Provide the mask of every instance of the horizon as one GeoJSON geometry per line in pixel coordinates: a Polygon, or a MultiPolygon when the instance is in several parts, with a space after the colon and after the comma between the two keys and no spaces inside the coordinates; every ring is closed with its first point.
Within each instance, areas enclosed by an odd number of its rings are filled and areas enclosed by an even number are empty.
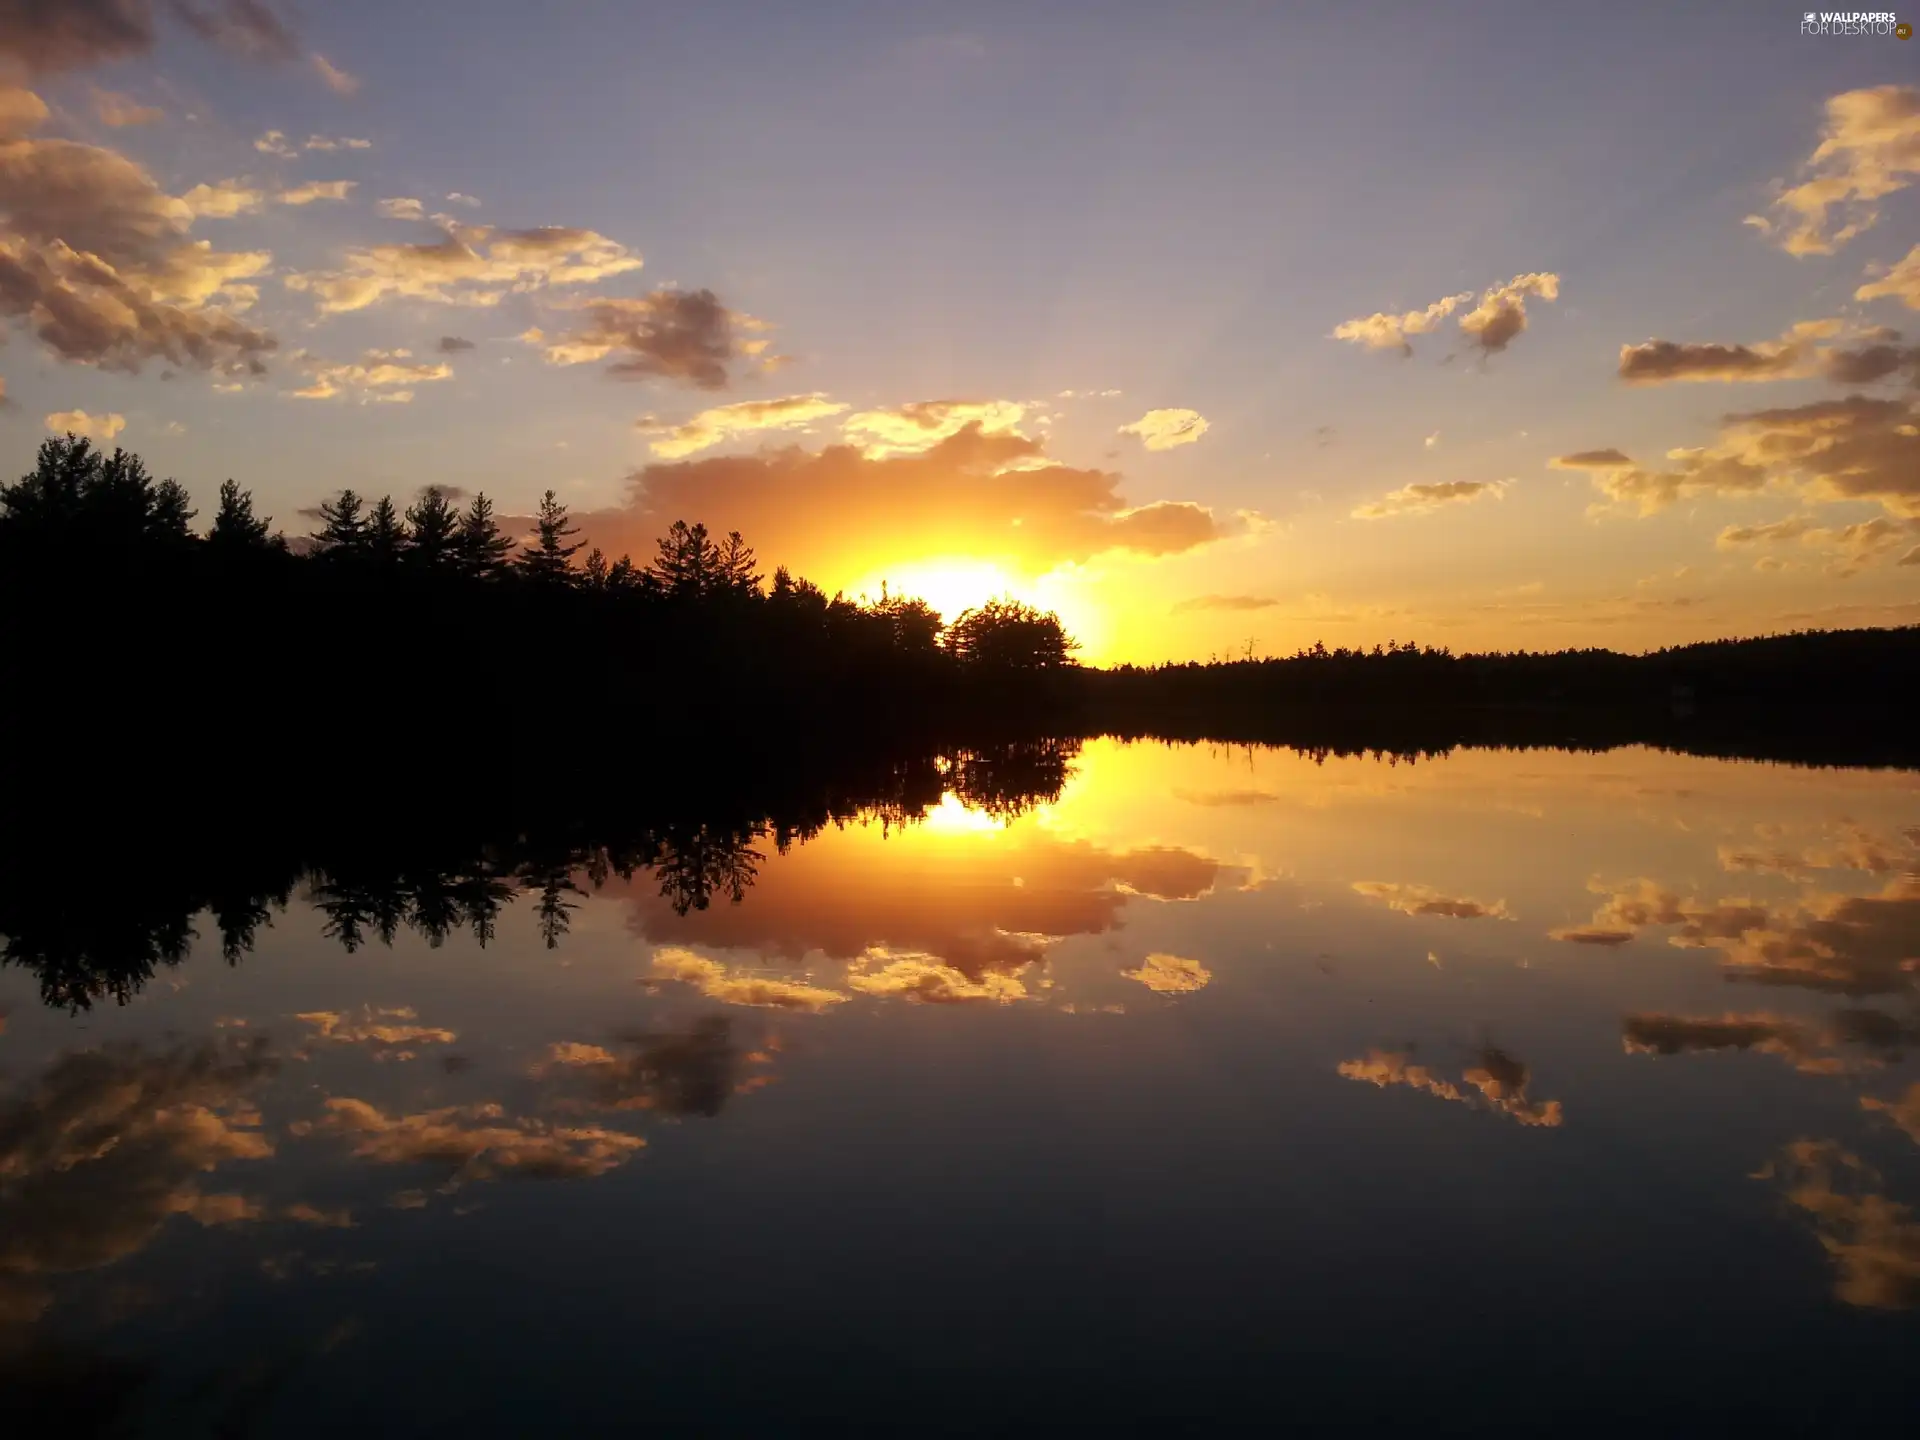
{"type": "Polygon", "coordinates": [[[1405,638],[1463,653],[1601,648],[1632,654],[1713,640],[1920,621],[1920,349],[1898,331],[1920,307],[1920,101],[1909,40],[1800,34],[1800,14],[1725,4],[1580,13],[1494,4],[1445,18],[1415,7],[1199,8],[1173,33],[1145,6],[829,6],[800,19],[741,4],[667,16],[473,6],[457,28],[355,2],[304,15],[234,0],[184,13],[136,0],[75,0],[53,20],[0,16],[0,256],[8,265],[4,432],[23,450],[65,429],[134,451],[190,489],[203,526],[229,476],[291,537],[332,493],[487,492],[510,520],[554,488],[591,544],[642,563],[675,518],[741,532],[763,557],[836,592],[920,595],[946,617],[1000,594],[1057,613],[1093,665],[1154,664],[1405,638]]]}

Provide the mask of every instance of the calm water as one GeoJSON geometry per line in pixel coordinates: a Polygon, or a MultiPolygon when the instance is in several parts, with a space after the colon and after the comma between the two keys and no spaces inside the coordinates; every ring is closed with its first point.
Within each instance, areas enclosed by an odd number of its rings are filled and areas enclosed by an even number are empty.
{"type": "MultiPolygon", "coordinates": [[[[533,1434],[715,1427],[773,1434],[823,1415],[907,1428],[1406,1423],[1423,1431],[1627,1422],[1656,1433],[1721,1423],[1822,1432],[1920,1417],[1920,776],[1805,770],[1659,755],[1464,752],[1411,766],[1260,751],[1093,743],[1056,801],[1004,822],[948,798],[918,825],[853,824],[745,858],[745,894],[679,913],[650,870],[560,895],[543,919],[536,893],[503,905],[489,946],[459,928],[435,946],[414,927],[343,949],[339,906],[307,885],[231,966],[214,927],[123,1004],[50,1008],[30,969],[0,970],[0,1405],[77,1434],[533,1434]]],[[[93,857],[101,906],[139,878],[140,855],[93,857]]]]}

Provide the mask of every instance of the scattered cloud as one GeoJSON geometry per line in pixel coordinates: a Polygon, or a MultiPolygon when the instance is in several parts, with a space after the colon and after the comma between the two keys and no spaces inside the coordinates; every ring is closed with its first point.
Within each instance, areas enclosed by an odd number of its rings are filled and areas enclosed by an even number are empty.
{"type": "Polygon", "coordinates": [[[898,953],[876,946],[850,963],[846,983],[863,994],[938,1004],[977,1002],[1010,1003],[1028,998],[1028,992],[1017,975],[989,969],[975,978],[934,956],[922,953],[898,953]]]}
{"type": "Polygon", "coordinates": [[[745,401],[704,410],[679,425],[667,426],[649,419],[639,424],[643,432],[659,436],[648,446],[654,454],[666,459],[679,459],[720,444],[737,435],[787,429],[804,425],[845,412],[849,407],[817,393],[770,400],[745,401]]]}
{"type": "MultiPolygon", "coordinates": [[[[31,73],[46,73],[83,68],[145,54],[153,48],[156,36],[154,0],[30,0],[0,7],[0,54],[31,73]]],[[[245,59],[265,61],[287,60],[298,53],[298,43],[286,25],[260,0],[170,0],[165,9],[201,38],[245,59]]]]}
{"type": "Polygon", "coordinates": [[[117,412],[94,416],[83,410],[74,410],[50,413],[43,418],[46,428],[55,435],[77,435],[103,443],[112,441],[126,426],[125,417],[117,412]]]}
{"type": "Polygon", "coordinates": [[[1920,172],[1920,88],[1888,85],[1841,93],[1828,98],[1821,141],[1804,167],[1807,178],[1783,191],[1773,203],[1774,218],[1752,216],[1747,222],[1777,241],[1790,255],[1830,254],[1879,221],[1878,201],[1908,187],[1920,172]]]}
{"type": "Polygon", "coordinates": [[[1210,429],[1210,422],[1196,411],[1189,409],[1163,408],[1148,411],[1137,420],[1120,427],[1116,433],[1138,437],[1148,451],[1162,451],[1197,442],[1210,429]]]}
{"type": "Polygon", "coordinates": [[[1728,1051],[1751,1052],[1779,1057],[1804,1074],[1837,1075],[1848,1069],[1843,1059],[1831,1053],[1832,1041],[1813,1026],[1799,1020],[1768,1014],[1727,1014],[1717,1017],[1696,1017],[1644,1013],[1625,1016],[1621,1026],[1625,1053],[1665,1056],[1728,1051]]]}
{"type": "MultiPolygon", "coordinates": [[[[315,296],[324,315],[358,311],[392,296],[480,307],[497,305],[507,294],[589,283],[638,269],[642,259],[615,242],[592,231],[566,227],[509,230],[453,224],[434,242],[372,246],[347,252],[340,270],[290,273],[284,280],[288,288],[315,296]]],[[[605,301],[594,303],[619,306],[636,302],[605,301]]]]}
{"type": "MultiPolygon", "coordinates": [[[[733,363],[762,354],[764,339],[741,337],[762,323],[728,309],[710,290],[687,291],[661,289],[639,297],[590,299],[572,305],[580,323],[551,337],[536,328],[523,337],[540,347],[548,364],[569,365],[612,359],[605,373],[621,380],[669,379],[708,391],[727,388],[733,363]]],[[[621,269],[638,268],[638,256],[624,265],[625,251],[605,262],[621,269]]]]}
{"type": "Polygon", "coordinates": [[[1433,916],[1456,919],[1516,919],[1502,899],[1489,903],[1462,897],[1449,897],[1427,885],[1374,881],[1353,882],[1352,889],[1364,897],[1379,901],[1392,909],[1411,916],[1433,916]]]}
{"type": "Polygon", "coordinates": [[[602,1044],[567,1042],[551,1046],[546,1060],[534,1073],[562,1094],[562,1103],[609,1111],[650,1111],[667,1116],[716,1116],[740,1087],[736,1078],[743,1058],[733,1036],[733,1018],[721,1015],[702,1016],[685,1032],[617,1035],[602,1044]]]}
{"type": "Polygon", "coordinates": [[[423,220],[425,216],[423,205],[419,199],[411,197],[392,197],[376,200],[375,211],[383,217],[400,220],[415,221],[423,220]]]}
{"type": "Polygon", "coordinates": [[[725,966],[682,947],[661,947],[652,954],[651,974],[655,978],[688,984],[702,995],[725,1004],[783,1009],[816,1013],[850,998],[842,992],[817,986],[765,976],[730,972],[725,966]]]}
{"type": "Polygon", "coordinates": [[[500,1105],[491,1103],[448,1107],[419,1113],[391,1115],[363,1099],[335,1096],[326,1100],[321,1120],[295,1123],[294,1133],[345,1137],[354,1155],[378,1164],[427,1166],[449,1175],[449,1185],[503,1178],[572,1179],[599,1176],[621,1165],[646,1143],[639,1137],[593,1125],[568,1125],[508,1116],[500,1105]]]}
{"type": "Polygon", "coordinates": [[[230,179],[211,183],[198,184],[181,196],[180,201],[193,218],[231,219],[242,215],[260,213],[268,198],[265,192],[241,180],[230,179]]]}
{"type": "Polygon", "coordinates": [[[276,197],[279,203],[291,206],[303,206],[318,200],[345,200],[349,197],[357,182],[346,180],[312,181],[280,192],[276,197]]]}
{"type": "Polygon", "coordinates": [[[871,460],[926,452],[969,427],[977,427],[982,434],[993,436],[1009,435],[1025,438],[1019,427],[1027,408],[1022,403],[1005,400],[950,400],[913,401],[896,407],[859,412],[848,417],[842,427],[843,437],[871,460]]]}
{"type": "Polygon", "coordinates": [[[1561,1101],[1532,1102],[1528,1097],[1529,1067],[1490,1045],[1465,1069],[1457,1083],[1444,1078],[1431,1068],[1414,1062],[1411,1052],[1374,1049],[1361,1057],[1340,1063],[1336,1068],[1340,1076],[1383,1088],[1402,1086],[1445,1100],[1507,1116],[1523,1126],[1553,1128],[1564,1123],[1561,1101]]]}
{"type": "Polygon", "coordinates": [[[314,51],[310,57],[313,67],[327,87],[336,94],[344,97],[356,94],[360,88],[360,80],[332,64],[324,55],[314,51]]]}
{"type": "MultiPolygon", "coordinates": [[[[1458,315],[1457,325],[1469,344],[1486,356],[1504,350],[1528,326],[1527,299],[1558,300],[1560,276],[1549,272],[1527,272],[1482,291],[1474,308],[1458,315]]],[[[1395,350],[1408,357],[1413,353],[1410,336],[1429,333],[1476,298],[1472,291],[1446,296],[1424,308],[1396,314],[1380,313],[1343,322],[1330,333],[1333,338],[1349,341],[1370,349],[1395,350]]]]}
{"type": "Polygon", "coordinates": [[[372,143],[370,139],[350,137],[332,137],[315,134],[308,137],[302,148],[312,152],[363,151],[372,149],[372,143]]]}
{"type": "Polygon", "coordinates": [[[329,399],[348,394],[363,403],[411,403],[415,385],[447,380],[454,375],[451,366],[443,362],[417,361],[407,349],[368,350],[358,362],[330,363],[309,355],[300,358],[313,379],[307,386],[287,392],[291,397],[305,399],[329,399]]]}
{"type": "Polygon", "coordinates": [[[111,128],[141,126],[157,122],[164,118],[164,112],[157,107],[143,105],[132,97],[122,93],[89,86],[89,96],[96,118],[111,128]]]}
{"type": "Polygon", "coordinates": [[[282,158],[296,158],[299,152],[289,143],[285,133],[278,130],[268,130],[253,141],[253,148],[258,152],[282,158]]]}
{"type": "Polygon", "coordinates": [[[454,1044],[458,1036],[449,1029],[419,1024],[417,1013],[410,1007],[364,1007],[356,1016],[334,1012],[308,1012],[294,1016],[300,1022],[312,1028],[311,1042],[363,1046],[375,1059],[405,1061],[416,1058],[418,1046],[454,1044]]]}
{"type": "MultiPolygon", "coordinates": [[[[1717,537],[1718,548],[1729,550],[1756,545],[1775,545],[1798,541],[1801,545],[1828,556],[1827,574],[1845,579],[1890,558],[1894,552],[1920,538],[1920,516],[1901,521],[1884,516],[1836,527],[1820,526],[1811,515],[1796,515],[1772,523],[1724,528],[1717,537]]],[[[1780,569],[1777,556],[1761,557],[1777,561],[1766,569],[1780,569]]]]}
{"type": "Polygon", "coordinates": [[[1870,1309],[1902,1309],[1920,1301],[1920,1223],[1911,1218],[1909,1206],[1893,1202],[1884,1192],[1882,1177],[1856,1155],[1830,1141],[1798,1140],[1756,1177],[1778,1180],[1790,1205],[1805,1214],[1836,1272],[1834,1296],[1843,1303],[1870,1309]]]}
{"type": "Polygon", "coordinates": [[[442,335],[435,345],[436,353],[451,354],[472,351],[477,348],[475,342],[461,337],[450,335],[442,335]]]}
{"type": "Polygon", "coordinates": [[[1119,972],[1126,978],[1134,980],[1158,993],[1171,994],[1190,993],[1205,988],[1212,979],[1212,972],[1197,960],[1161,953],[1147,955],[1138,968],[1119,972]]]}
{"type": "Polygon", "coordinates": [[[458,204],[471,208],[479,208],[482,203],[478,198],[471,195],[456,191],[447,194],[446,199],[448,203],[458,204]]]}
{"type": "Polygon", "coordinates": [[[1353,518],[1373,520],[1411,514],[1428,513],[1449,504],[1466,503],[1489,497],[1499,499],[1511,481],[1452,481],[1431,483],[1413,483],[1391,492],[1377,500],[1356,507],[1351,513],[1353,518]]]}

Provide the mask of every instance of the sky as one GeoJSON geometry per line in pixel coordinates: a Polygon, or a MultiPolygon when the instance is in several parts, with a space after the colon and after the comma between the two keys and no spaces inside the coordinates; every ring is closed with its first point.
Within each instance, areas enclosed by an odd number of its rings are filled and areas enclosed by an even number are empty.
{"type": "Polygon", "coordinates": [[[130,447],[210,508],[229,476],[291,537],[342,486],[404,502],[432,483],[523,515],[551,487],[598,546],[642,560],[673,519],[705,522],[833,590],[919,592],[948,614],[1002,592],[1058,610],[1093,662],[1148,662],[1410,639],[1464,649],[1649,648],[1722,636],[1920,620],[1920,226],[1920,44],[1887,35],[1808,35],[1788,5],[994,4],[385,4],[272,0],[0,0],[0,432],[18,474],[50,432],[130,447]]]}

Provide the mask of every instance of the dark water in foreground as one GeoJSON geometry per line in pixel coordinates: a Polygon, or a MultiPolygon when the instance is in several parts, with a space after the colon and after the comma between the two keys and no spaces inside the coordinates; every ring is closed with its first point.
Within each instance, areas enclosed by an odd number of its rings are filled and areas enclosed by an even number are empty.
{"type": "MultiPolygon", "coordinates": [[[[649,871],[563,895],[560,923],[529,894],[501,908],[492,944],[409,929],[344,950],[338,917],[302,891],[232,966],[214,930],[121,1005],[50,1009],[28,969],[0,968],[0,1414],[7,1434],[470,1435],[702,1429],[782,1433],[824,1417],[901,1429],[1340,1427],[1844,1431],[1912,1425],[1920,1393],[1920,775],[1781,768],[1656,754],[1464,753],[1411,766],[1260,751],[1090,745],[1060,798],[1003,824],[950,798],[916,826],[851,825],[752,859],[745,896],[678,913],[649,871]]],[[[103,906],[143,861],[94,856],[103,906]]]]}

